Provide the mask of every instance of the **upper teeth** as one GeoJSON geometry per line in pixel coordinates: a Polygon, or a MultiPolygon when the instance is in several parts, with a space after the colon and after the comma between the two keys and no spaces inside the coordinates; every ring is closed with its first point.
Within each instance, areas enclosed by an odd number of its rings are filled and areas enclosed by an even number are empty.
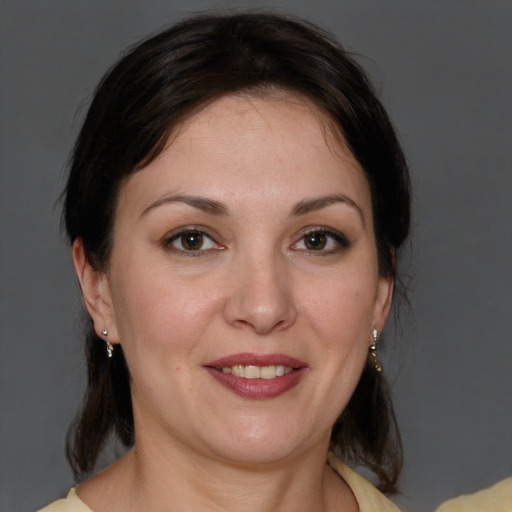
{"type": "Polygon", "coordinates": [[[259,367],[261,366],[245,365],[237,365],[230,367],[222,367],[222,371],[225,373],[230,373],[237,377],[241,377],[249,379],[256,379],[260,378],[265,379],[270,379],[281,376],[292,371],[292,368],[281,365],[274,365],[259,367]]]}

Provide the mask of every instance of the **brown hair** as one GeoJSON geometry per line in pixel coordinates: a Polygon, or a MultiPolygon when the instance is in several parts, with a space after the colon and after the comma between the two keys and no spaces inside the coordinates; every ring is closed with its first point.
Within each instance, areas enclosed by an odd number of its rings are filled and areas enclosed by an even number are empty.
{"type": "MultiPolygon", "coordinates": [[[[104,77],[97,88],[73,152],[65,199],[63,217],[69,241],[81,237],[89,262],[99,270],[107,268],[111,247],[117,193],[127,177],[152,161],[162,150],[171,131],[191,113],[222,95],[244,91],[262,93],[270,89],[282,89],[312,101],[326,115],[341,134],[363,169],[371,187],[375,234],[380,274],[395,278],[395,256],[408,235],[410,220],[410,192],[408,169],[391,123],[364,72],[330,35],[305,21],[273,14],[247,13],[222,15],[198,15],[181,22],[131,48],[104,77]]],[[[86,344],[88,379],[83,406],[69,432],[67,447],[68,459],[76,475],[84,475],[90,472],[109,435],[114,434],[128,447],[135,441],[128,371],[121,347],[117,347],[109,361],[88,317],[86,344]]],[[[377,473],[381,490],[394,492],[402,463],[401,442],[385,377],[367,364],[353,397],[333,429],[331,448],[344,458],[367,465],[377,473]]]]}

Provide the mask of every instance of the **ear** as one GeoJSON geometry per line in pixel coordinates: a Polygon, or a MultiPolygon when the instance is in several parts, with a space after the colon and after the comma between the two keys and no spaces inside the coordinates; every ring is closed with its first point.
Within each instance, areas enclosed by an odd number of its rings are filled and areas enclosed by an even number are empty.
{"type": "Polygon", "coordinates": [[[392,304],[394,284],[394,278],[390,276],[385,278],[381,276],[379,279],[373,315],[373,322],[372,326],[379,331],[382,331],[390,312],[392,304]]]}
{"type": "Polygon", "coordinates": [[[112,343],[118,343],[119,339],[108,279],[106,274],[94,268],[88,259],[84,249],[82,238],[78,238],[73,242],[72,255],[75,271],[80,285],[86,308],[93,321],[95,330],[97,335],[102,338],[102,330],[107,328],[108,334],[108,340],[112,343]]]}

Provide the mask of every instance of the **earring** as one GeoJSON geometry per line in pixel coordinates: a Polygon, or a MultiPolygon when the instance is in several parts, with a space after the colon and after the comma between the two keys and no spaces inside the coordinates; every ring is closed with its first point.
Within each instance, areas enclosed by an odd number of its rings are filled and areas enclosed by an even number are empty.
{"type": "Polygon", "coordinates": [[[379,361],[378,360],[376,349],[376,343],[378,339],[379,335],[379,331],[377,329],[373,329],[372,332],[372,342],[369,347],[369,353],[370,359],[374,368],[377,372],[381,372],[382,371],[382,367],[379,361]]]}
{"type": "Polygon", "coordinates": [[[113,346],[107,338],[108,332],[106,328],[102,330],[102,335],[104,338],[106,343],[106,347],[108,358],[112,358],[113,354],[113,346]]]}

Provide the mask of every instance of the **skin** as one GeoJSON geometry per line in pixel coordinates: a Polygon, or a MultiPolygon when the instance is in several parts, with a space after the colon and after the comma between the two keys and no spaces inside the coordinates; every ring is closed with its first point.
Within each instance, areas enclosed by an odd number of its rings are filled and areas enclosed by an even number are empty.
{"type": "Polygon", "coordinates": [[[349,487],[325,463],[332,426],[352,395],[366,360],[373,327],[382,330],[389,312],[393,280],[379,276],[369,186],[361,168],[341,140],[330,133],[325,117],[312,105],[302,99],[277,94],[261,97],[239,95],[220,98],[186,120],[157,159],[128,179],[120,190],[115,220],[113,248],[107,271],[95,271],[86,259],[80,239],[73,246],[73,258],[87,306],[99,336],[106,326],[111,343],[121,343],[130,369],[136,440],[134,449],[114,465],[79,486],[78,495],[95,510],[233,510],[272,511],[359,510],[349,487]],[[306,368],[297,385],[272,399],[247,399],[222,386],[205,368],[205,363],[237,353],[285,354],[305,362],[306,368]],[[181,229],[204,232],[200,250],[186,250],[180,233],[181,229]],[[213,211],[204,200],[220,205],[222,211],[213,211]]]}

